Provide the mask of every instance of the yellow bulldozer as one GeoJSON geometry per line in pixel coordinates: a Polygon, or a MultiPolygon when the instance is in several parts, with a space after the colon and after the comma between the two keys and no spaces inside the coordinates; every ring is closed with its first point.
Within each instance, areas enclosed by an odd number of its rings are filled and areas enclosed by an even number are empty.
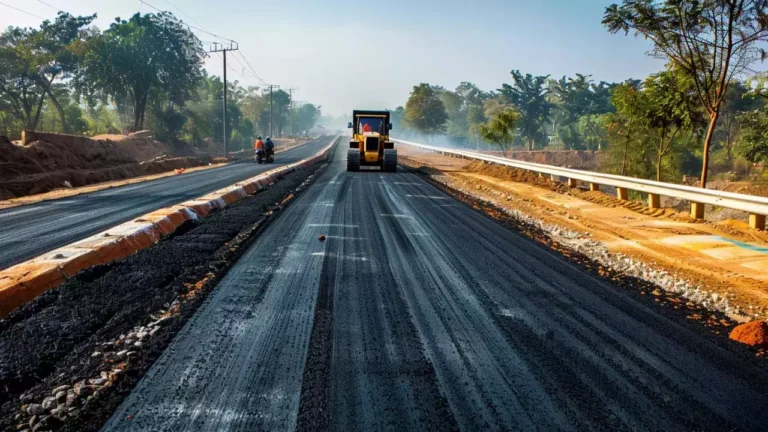
{"type": "Polygon", "coordinates": [[[397,168],[397,152],[394,148],[394,143],[388,138],[393,126],[390,122],[390,111],[354,110],[353,115],[353,121],[348,124],[349,128],[353,130],[347,157],[347,171],[359,171],[361,166],[378,166],[382,171],[395,172],[397,168]]]}

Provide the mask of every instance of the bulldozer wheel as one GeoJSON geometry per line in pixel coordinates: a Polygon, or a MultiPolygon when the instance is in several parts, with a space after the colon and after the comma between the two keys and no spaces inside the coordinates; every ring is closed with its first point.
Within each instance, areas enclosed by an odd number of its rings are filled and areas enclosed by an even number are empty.
{"type": "Polygon", "coordinates": [[[360,165],[360,151],[356,149],[349,149],[347,156],[347,171],[352,172],[359,171],[360,165]]]}
{"type": "Polygon", "coordinates": [[[393,149],[385,149],[384,152],[383,157],[382,170],[388,172],[396,172],[397,168],[397,151],[393,149]]]}

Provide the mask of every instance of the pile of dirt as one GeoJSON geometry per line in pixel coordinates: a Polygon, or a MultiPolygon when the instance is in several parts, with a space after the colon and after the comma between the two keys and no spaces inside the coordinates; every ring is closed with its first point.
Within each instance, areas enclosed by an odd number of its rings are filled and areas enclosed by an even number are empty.
{"type": "Polygon", "coordinates": [[[126,136],[120,135],[102,135],[94,139],[77,136],[25,131],[25,144],[16,144],[4,137],[0,138],[0,200],[8,199],[46,192],[63,187],[78,187],[98,183],[124,179],[209,164],[211,159],[206,156],[175,157],[173,149],[167,145],[154,140],[150,136],[138,134],[126,136]]]}
{"type": "Polygon", "coordinates": [[[169,145],[155,140],[144,131],[127,135],[106,134],[92,137],[92,140],[115,144],[124,154],[139,162],[151,160],[160,157],[168,157],[176,154],[169,145]]]}
{"type": "MultiPolygon", "coordinates": [[[[595,171],[598,166],[598,152],[594,151],[578,150],[546,151],[512,151],[507,153],[508,158],[527,162],[543,164],[569,168],[588,170],[595,171]]],[[[504,157],[503,152],[497,151],[488,151],[483,153],[504,157]]]]}
{"type": "Polygon", "coordinates": [[[18,145],[11,142],[6,138],[0,138],[0,162],[4,169],[0,171],[0,180],[33,174],[48,173],[62,170],[107,168],[137,162],[137,160],[124,152],[114,143],[106,141],[98,141],[80,137],[61,139],[46,136],[46,140],[35,140],[26,145],[18,145]]]}
{"type": "Polygon", "coordinates": [[[768,346],[768,322],[761,320],[757,320],[737,326],[730,332],[729,338],[751,346],[760,347],[764,347],[768,346]]]}
{"type": "Polygon", "coordinates": [[[758,196],[768,197],[768,183],[758,183],[746,181],[710,181],[707,186],[709,188],[728,192],[751,195],[758,196]]]}

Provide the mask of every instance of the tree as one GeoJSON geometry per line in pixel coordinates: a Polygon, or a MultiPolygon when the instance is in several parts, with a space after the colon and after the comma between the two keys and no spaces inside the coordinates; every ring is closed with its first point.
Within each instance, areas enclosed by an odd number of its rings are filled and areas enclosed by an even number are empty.
{"type": "Polygon", "coordinates": [[[577,124],[579,133],[583,138],[586,149],[601,151],[607,139],[606,132],[606,126],[608,119],[608,114],[586,114],[579,118],[577,124]]]}
{"type": "Polygon", "coordinates": [[[467,110],[467,120],[468,130],[469,136],[475,138],[475,147],[477,148],[479,144],[480,134],[480,126],[488,121],[483,111],[483,107],[480,105],[470,105],[467,110]]]}
{"type": "Polygon", "coordinates": [[[61,11],[53,22],[44,20],[39,29],[10,27],[0,37],[0,93],[9,102],[16,117],[23,122],[26,128],[35,129],[39,121],[44,100],[47,96],[56,108],[64,131],[67,131],[67,116],[58,96],[63,91],[54,91],[56,80],[69,78],[76,68],[82,56],[82,48],[87,32],[81,30],[97,16],[75,17],[61,11]]]}
{"type": "Polygon", "coordinates": [[[693,81],[698,100],[709,117],[709,124],[703,146],[703,156],[701,178],[701,187],[706,187],[710,146],[720,113],[721,106],[731,80],[743,73],[757,60],[765,58],[765,52],[755,44],[768,40],[768,0],[707,0],[695,1],[673,0],[656,1],[650,0],[624,0],[621,6],[614,4],[606,8],[603,23],[611,33],[623,32],[627,34],[632,31],[651,40],[654,45],[653,55],[669,59],[675,67],[687,73],[693,81]]]}
{"type": "Polygon", "coordinates": [[[444,125],[448,117],[443,103],[438,96],[437,92],[428,84],[423,83],[414,87],[405,106],[404,117],[406,125],[425,135],[430,135],[444,131],[444,125]]]}
{"type": "Polygon", "coordinates": [[[723,101],[723,107],[721,111],[721,119],[719,122],[720,126],[715,130],[714,142],[725,151],[726,160],[728,164],[732,164],[734,155],[734,150],[739,138],[740,128],[740,123],[737,117],[742,113],[757,110],[762,106],[760,98],[755,97],[743,83],[737,81],[730,84],[723,101]]]}
{"type": "Polygon", "coordinates": [[[390,120],[393,126],[393,130],[398,131],[397,133],[401,135],[401,131],[404,127],[404,123],[405,109],[403,106],[399,106],[393,111],[391,111],[390,120]]]}
{"type": "Polygon", "coordinates": [[[295,126],[297,131],[308,131],[312,129],[320,116],[320,107],[307,103],[309,104],[304,104],[296,110],[295,120],[295,126]]]}
{"type": "Polygon", "coordinates": [[[512,104],[516,107],[520,115],[518,123],[529,150],[533,150],[537,139],[541,139],[543,127],[548,121],[552,104],[546,98],[547,93],[546,84],[548,76],[533,76],[529,74],[523,75],[517,70],[512,70],[513,85],[505,84],[499,90],[501,96],[507,103],[512,104]]]}
{"type": "Polygon", "coordinates": [[[518,122],[522,116],[518,111],[511,107],[507,107],[500,110],[485,124],[479,126],[479,132],[483,139],[492,143],[499,147],[506,158],[508,156],[508,152],[514,140],[514,132],[518,122]]]}
{"type": "Polygon", "coordinates": [[[644,82],[644,93],[648,100],[647,108],[644,114],[650,127],[654,129],[658,135],[656,144],[657,164],[656,181],[662,181],[662,159],[669,151],[675,138],[684,128],[691,127],[696,121],[694,107],[697,101],[693,89],[693,84],[689,78],[679,71],[669,70],[651,76],[644,82]]]}
{"type": "Polygon", "coordinates": [[[626,82],[616,87],[611,99],[612,103],[616,108],[616,113],[608,114],[607,125],[607,136],[612,145],[609,146],[609,152],[620,152],[620,161],[618,170],[619,175],[628,175],[630,168],[630,159],[633,154],[632,147],[646,147],[641,143],[647,136],[643,133],[647,125],[644,114],[648,111],[647,100],[641,91],[639,82],[626,82]]]}
{"type": "Polygon", "coordinates": [[[556,136],[567,148],[572,149],[588,148],[587,140],[593,144],[597,131],[594,120],[603,114],[615,112],[615,108],[610,101],[611,95],[616,85],[603,82],[595,84],[590,75],[576,74],[575,77],[563,77],[559,80],[549,80],[547,85],[548,89],[547,97],[553,107],[551,128],[551,134],[556,136]]]}
{"type": "Polygon", "coordinates": [[[481,106],[486,99],[493,97],[492,94],[482,91],[474,83],[463,81],[456,87],[455,92],[464,102],[465,106],[481,106]]]}
{"type": "Polygon", "coordinates": [[[768,113],[765,109],[738,114],[737,118],[741,128],[742,133],[736,148],[737,152],[750,162],[755,163],[768,161],[768,113]]]}
{"type": "Polygon", "coordinates": [[[183,23],[166,11],[156,14],[134,15],[127,21],[118,19],[99,37],[92,38],[88,45],[82,71],[78,79],[79,87],[89,94],[98,89],[118,101],[125,101],[133,107],[133,130],[143,129],[146,109],[151,95],[181,106],[189,98],[197,83],[202,77],[202,59],[204,55],[200,41],[183,23]]]}

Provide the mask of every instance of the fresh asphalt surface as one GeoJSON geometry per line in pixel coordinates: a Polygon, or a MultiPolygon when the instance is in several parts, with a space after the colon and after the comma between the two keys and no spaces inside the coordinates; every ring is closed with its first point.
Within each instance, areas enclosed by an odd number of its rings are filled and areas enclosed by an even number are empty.
{"type": "Polygon", "coordinates": [[[289,164],[314,155],[331,141],[333,137],[324,137],[301,146],[277,154],[274,164],[260,164],[246,162],[175,176],[54,200],[12,208],[0,211],[0,270],[25,260],[76,241],[141,215],[207,194],[281,165],[289,164]]]}
{"type": "Polygon", "coordinates": [[[345,151],[337,151],[332,166],[253,243],[104,427],[106,431],[291,430],[297,429],[377,430],[764,430],[768,422],[768,373],[743,353],[659,313],[656,308],[633,298],[451,198],[411,173],[344,172],[345,151]]]}

